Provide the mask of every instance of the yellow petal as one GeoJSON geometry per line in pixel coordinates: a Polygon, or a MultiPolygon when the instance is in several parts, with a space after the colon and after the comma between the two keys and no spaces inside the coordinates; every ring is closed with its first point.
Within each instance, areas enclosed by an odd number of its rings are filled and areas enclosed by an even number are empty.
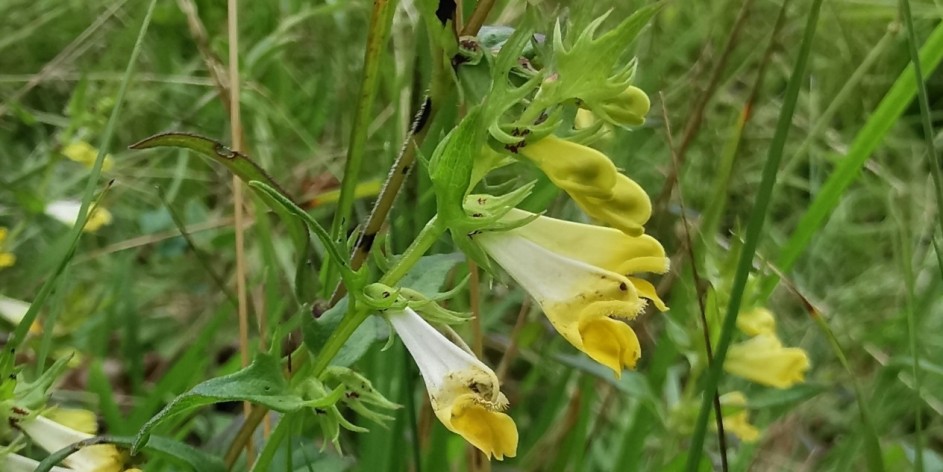
{"type": "Polygon", "coordinates": [[[640,236],[644,231],[643,225],[650,219],[652,210],[650,199],[643,189],[633,180],[622,174],[617,174],[617,178],[610,197],[602,198],[587,194],[570,194],[579,207],[589,216],[621,231],[631,236],[640,236]]]}
{"type": "Polygon", "coordinates": [[[571,195],[576,194],[608,199],[613,195],[613,188],[616,184],[618,172],[611,160],[604,154],[594,149],[559,138],[551,135],[533,143],[529,143],[518,152],[536,164],[550,179],[554,184],[571,195]]]}
{"type": "Polygon", "coordinates": [[[756,308],[739,313],[736,322],[738,329],[750,336],[755,336],[761,334],[775,334],[775,319],[772,313],[768,309],[761,307],[756,308]]]}
{"type": "Polygon", "coordinates": [[[788,388],[798,383],[804,382],[805,373],[811,365],[805,351],[799,348],[785,348],[775,335],[761,334],[754,337],[747,341],[732,345],[729,349],[727,357],[724,363],[724,367],[727,372],[757,383],[778,388],[788,388]]]}
{"type": "Polygon", "coordinates": [[[612,369],[617,377],[621,377],[621,371],[625,368],[634,369],[641,354],[640,344],[634,331],[624,322],[604,317],[584,321],[580,327],[582,350],[591,358],[612,369]]]}
{"type": "Polygon", "coordinates": [[[656,289],[652,283],[646,280],[635,277],[627,277],[641,297],[651,300],[658,310],[663,312],[668,310],[668,308],[658,295],[656,289]]]}
{"type": "Polygon", "coordinates": [[[504,413],[492,410],[478,403],[472,394],[459,396],[454,403],[445,408],[436,410],[436,414],[448,429],[460,435],[490,458],[501,460],[505,457],[512,457],[516,456],[518,441],[518,433],[516,425],[511,417],[504,413]]]}

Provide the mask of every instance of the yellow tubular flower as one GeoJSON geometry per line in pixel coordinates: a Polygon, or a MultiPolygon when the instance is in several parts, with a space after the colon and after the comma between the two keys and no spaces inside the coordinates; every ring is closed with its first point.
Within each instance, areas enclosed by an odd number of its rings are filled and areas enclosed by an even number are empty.
{"type": "Polygon", "coordinates": [[[54,408],[43,413],[45,417],[62,425],[86,434],[96,434],[98,430],[97,416],[94,412],[83,409],[61,408],[54,408]]]}
{"type": "MultiPolygon", "coordinates": [[[[36,444],[46,451],[51,453],[59,450],[76,442],[93,437],[93,435],[74,430],[38,414],[38,416],[13,421],[16,427],[22,431],[36,444]]],[[[101,444],[83,448],[67,458],[62,462],[72,470],[82,472],[122,472],[123,457],[116,447],[110,444],[101,444]]]]}
{"type": "Polygon", "coordinates": [[[724,366],[727,372],[757,383],[781,389],[787,388],[804,381],[805,372],[809,369],[810,363],[807,353],[799,348],[785,348],[775,334],[760,334],[746,341],[730,346],[724,366]]]}
{"type": "Polygon", "coordinates": [[[736,322],[737,327],[744,333],[750,336],[754,336],[762,334],[775,334],[775,319],[772,313],[767,309],[762,307],[758,307],[753,309],[739,313],[736,322]]]}
{"type": "MultiPolygon", "coordinates": [[[[617,230],[540,217],[526,225],[509,231],[483,233],[473,236],[488,254],[537,301],[556,330],[574,346],[598,362],[612,369],[618,378],[624,368],[634,368],[640,355],[640,346],[634,331],[621,320],[632,320],[644,309],[646,297],[662,310],[668,309],[657,295],[651,283],[625,274],[647,271],[660,273],[667,270],[667,259],[658,241],[647,236],[632,238],[617,230]]],[[[531,214],[513,209],[507,216],[512,220],[531,214]]]]}
{"type": "Polygon", "coordinates": [[[614,165],[608,157],[597,150],[550,135],[542,139],[522,147],[519,152],[541,169],[555,185],[571,195],[576,194],[605,199],[611,198],[617,180],[618,172],[614,165]]]}
{"type": "Polygon", "coordinates": [[[759,437],[760,432],[756,427],[749,423],[749,413],[747,409],[747,401],[742,392],[734,391],[721,396],[720,400],[722,407],[724,431],[734,435],[742,441],[746,443],[751,443],[756,441],[759,437]]]}
{"type": "Polygon", "coordinates": [[[4,227],[0,227],[0,269],[13,266],[16,262],[16,258],[14,254],[3,250],[4,243],[8,236],[8,230],[4,227]]]}
{"type": "Polygon", "coordinates": [[[490,458],[501,460],[505,457],[514,457],[517,451],[518,433],[513,419],[501,411],[507,408],[508,401],[500,390],[499,381],[492,370],[471,354],[450,341],[411,309],[407,308],[402,311],[387,312],[387,318],[416,362],[425,383],[434,412],[446,428],[460,435],[490,458]]]}
{"type": "MultiPolygon", "coordinates": [[[[59,200],[48,204],[44,212],[50,217],[67,225],[74,225],[78,219],[81,206],[81,202],[70,200],[59,200]]],[[[110,212],[99,204],[91,213],[83,229],[84,232],[96,232],[102,227],[108,225],[112,222],[113,218],[110,212]]]]}
{"type": "Polygon", "coordinates": [[[651,201],[641,186],[623,174],[618,174],[612,196],[606,199],[586,195],[570,194],[580,208],[588,215],[631,236],[641,235],[644,231],[643,225],[648,221],[651,216],[652,210],[651,201]]]}
{"type": "MultiPolygon", "coordinates": [[[[63,147],[61,152],[69,159],[90,168],[94,167],[98,154],[99,150],[87,142],[83,141],[77,141],[69,144],[63,147]]],[[[106,154],[104,158],[102,169],[104,171],[110,171],[113,166],[113,159],[110,154],[106,154]]]]}

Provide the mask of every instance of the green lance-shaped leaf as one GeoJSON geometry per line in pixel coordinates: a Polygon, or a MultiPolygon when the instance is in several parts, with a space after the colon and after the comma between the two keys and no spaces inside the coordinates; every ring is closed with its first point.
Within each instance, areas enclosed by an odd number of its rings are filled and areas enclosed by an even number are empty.
{"type": "Polygon", "coordinates": [[[279,412],[288,412],[321,403],[317,400],[309,401],[291,391],[287,382],[283,377],[279,359],[267,353],[258,353],[248,367],[229,375],[208,380],[195,386],[189,391],[180,395],[144,425],[138,433],[132,446],[132,454],[148,443],[150,432],[163,422],[175,416],[205,405],[231,401],[247,401],[264,406],[279,412]]]}
{"type": "MultiPolygon", "coordinates": [[[[145,452],[164,458],[176,464],[189,466],[189,470],[204,472],[224,472],[228,470],[223,462],[218,458],[191,446],[165,437],[153,436],[143,448],[145,452]]],[[[46,472],[50,471],[69,456],[82,448],[99,444],[111,444],[128,448],[133,447],[137,439],[129,436],[97,436],[79,442],[62,449],[48,456],[37,465],[36,472],[46,472]]]]}
{"type": "Polygon", "coordinates": [[[189,149],[196,152],[214,162],[220,163],[246,183],[254,180],[263,182],[276,189],[283,195],[288,195],[261,167],[256,164],[246,155],[231,149],[219,142],[193,134],[178,132],[167,132],[150,137],[131,145],[130,149],[147,149],[159,147],[179,147],[189,149]]]}
{"type": "MultiPolygon", "coordinates": [[[[230,149],[222,143],[203,137],[187,133],[175,132],[168,132],[149,137],[130,146],[131,149],[147,149],[159,147],[179,147],[194,151],[209,161],[221,164],[247,184],[251,181],[261,181],[289,200],[288,193],[259,166],[246,155],[230,149]]],[[[309,266],[309,262],[314,253],[314,247],[304,223],[279,205],[272,205],[266,195],[258,195],[279,217],[285,225],[298,255],[298,262],[296,267],[295,290],[300,301],[307,302],[316,292],[317,279],[309,266]]]]}

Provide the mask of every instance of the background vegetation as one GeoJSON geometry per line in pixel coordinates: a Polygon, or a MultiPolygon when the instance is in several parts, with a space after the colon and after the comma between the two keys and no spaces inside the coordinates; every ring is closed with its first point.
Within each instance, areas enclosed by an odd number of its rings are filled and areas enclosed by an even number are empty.
{"type": "MultiPolygon", "coordinates": [[[[720,389],[747,391],[752,420],[764,433],[755,445],[729,440],[730,470],[787,470],[914,469],[918,450],[925,470],[943,470],[943,268],[931,242],[940,242],[939,211],[913,75],[901,75],[910,62],[907,29],[895,0],[833,0],[822,8],[755,263],[763,275],[782,269],[786,282],[774,286],[769,275],[752,278],[746,299],[775,311],[783,341],[806,349],[813,364],[805,384],[788,390],[764,389],[730,377],[720,389]]],[[[669,470],[683,466],[697,408],[683,401],[700,316],[683,227],[692,224],[699,274],[721,308],[709,308],[708,316],[721,316],[735,265],[812,2],[790,1],[779,25],[780,1],[668,2],[633,47],[639,62],[635,83],[653,98],[648,124],[635,131],[616,130],[601,148],[651,195],[657,212],[647,231],[663,241],[675,263],[660,285],[671,312],[648,314],[635,323],[645,350],[639,369],[616,380],[553,335],[546,320],[518,289],[482,274],[479,282],[449,308],[478,312],[481,321],[460,329],[465,338],[483,342],[485,361],[499,371],[522,437],[518,457],[490,465],[497,470],[669,470]]],[[[19,350],[18,361],[36,373],[71,350],[78,357],[52,398],[59,403],[93,409],[109,434],[132,435],[168,401],[203,380],[237,370],[240,365],[235,303],[235,238],[230,174],[184,150],[130,151],[128,145],[163,130],[188,131],[230,143],[229,115],[207,68],[227,66],[226,8],[222,1],[158,1],[107,151],[115,161],[96,188],[112,182],[101,203],[115,216],[112,224],[83,237],[39,318],[45,329],[19,350]]],[[[0,225],[11,229],[4,248],[17,256],[17,265],[0,271],[0,295],[31,301],[56,268],[70,234],[42,213],[47,203],[64,198],[81,199],[90,170],[62,156],[62,147],[79,139],[100,147],[147,5],[139,0],[8,0],[0,3],[0,225]]],[[[359,92],[371,4],[365,1],[241,2],[239,32],[245,150],[326,226],[330,224],[359,92]]],[[[313,418],[298,418],[270,470],[482,470],[463,440],[435,422],[415,367],[399,342],[383,353],[378,341],[356,365],[390,399],[405,406],[388,429],[373,426],[368,434],[342,434],[343,454],[324,442],[313,418]]],[[[429,40],[413,2],[399,2],[384,55],[361,175],[365,195],[355,203],[348,231],[365,218],[379,182],[395,158],[429,80],[429,40]]],[[[305,310],[290,297],[294,270],[290,240],[257,205],[246,228],[247,272],[252,312],[266,314],[262,329],[253,323],[250,347],[263,348],[275,329],[296,330],[305,310]]],[[[240,424],[240,404],[223,404],[175,419],[157,431],[222,456],[240,424]]],[[[940,2],[916,1],[911,4],[917,46],[923,48],[932,122],[938,125],[943,76],[933,70],[943,55],[940,2]]],[[[435,210],[428,180],[414,171],[391,214],[386,239],[401,251],[435,210]]],[[[528,206],[573,219],[586,218],[533,168],[524,178],[541,178],[528,206]]],[[[497,1],[488,22],[514,26],[524,12],[525,2],[497,1]]],[[[590,3],[530,2],[546,24],[590,3]]],[[[611,22],[625,17],[645,2],[592,2],[597,15],[612,7],[611,22]]],[[[706,439],[709,462],[720,463],[715,432],[706,439]]],[[[429,156],[440,131],[433,129],[422,150],[429,156]]],[[[453,286],[467,271],[463,263],[446,281],[453,286]]],[[[154,459],[145,470],[169,470],[170,464],[154,459]]],[[[0,320],[3,339],[14,326],[0,320]]],[[[453,250],[443,239],[437,252],[453,250]]]]}

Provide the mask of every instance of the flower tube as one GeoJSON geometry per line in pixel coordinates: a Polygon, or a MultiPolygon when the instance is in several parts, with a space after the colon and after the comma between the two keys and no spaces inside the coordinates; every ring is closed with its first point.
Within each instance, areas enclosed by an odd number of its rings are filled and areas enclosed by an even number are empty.
{"type": "Polygon", "coordinates": [[[399,311],[388,311],[386,316],[417,364],[427,389],[434,412],[447,429],[460,435],[490,458],[501,460],[505,457],[515,457],[517,448],[518,433],[513,419],[501,411],[507,408],[508,401],[500,389],[499,382],[494,372],[478,359],[449,340],[410,308],[399,311]]]}

